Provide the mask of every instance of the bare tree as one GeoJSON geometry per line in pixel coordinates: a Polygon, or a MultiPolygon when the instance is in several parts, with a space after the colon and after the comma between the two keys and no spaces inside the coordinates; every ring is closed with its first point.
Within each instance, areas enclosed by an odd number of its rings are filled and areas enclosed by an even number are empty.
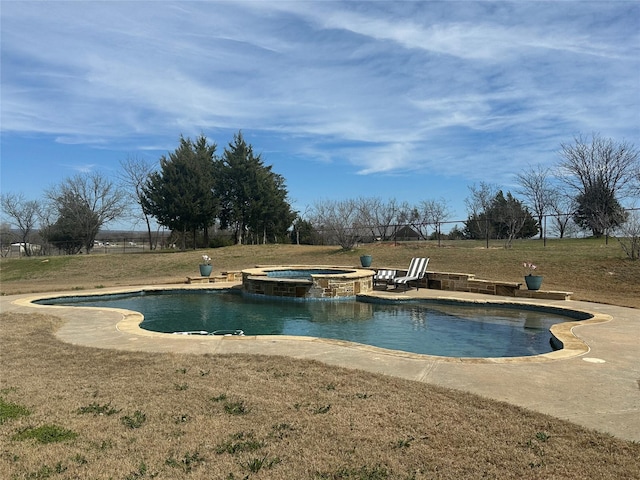
{"type": "Polygon", "coordinates": [[[559,191],[555,191],[549,198],[549,210],[551,214],[552,221],[554,228],[558,233],[559,238],[564,238],[568,231],[568,228],[572,220],[572,218],[576,209],[575,203],[571,197],[559,191]]]}
{"type": "Polygon", "coordinates": [[[640,260],[640,211],[635,210],[629,213],[627,222],[618,229],[616,237],[626,255],[632,260],[640,260]]]}
{"type": "Polygon", "coordinates": [[[393,228],[398,222],[398,215],[402,208],[402,205],[398,203],[396,199],[391,199],[385,203],[382,199],[376,197],[374,198],[360,198],[357,200],[359,211],[360,223],[365,226],[370,230],[372,238],[379,238],[382,240],[388,240],[393,234],[393,228]]]}
{"type": "Polygon", "coordinates": [[[382,199],[375,197],[364,198],[366,197],[361,197],[357,199],[357,202],[359,222],[363,225],[363,228],[367,229],[370,233],[371,238],[374,239],[380,235],[378,226],[380,214],[382,210],[382,199]]]}
{"type": "Polygon", "coordinates": [[[336,201],[330,200],[318,202],[312,207],[312,211],[310,215],[311,221],[315,229],[327,236],[329,242],[337,244],[341,246],[343,250],[351,250],[361,237],[362,226],[359,215],[360,210],[357,200],[349,199],[341,201],[336,201]]]}
{"type": "Polygon", "coordinates": [[[51,226],[56,230],[63,230],[64,236],[71,234],[71,240],[82,244],[88,254],[92,248],[95,238],[101,227],[105,224],[117,218],[125,211],[126,205],[124,192],[118,188],[102,174],[93,171],[93,173],[81,174],[68,178],[60,184],[47,192],[47,197],[58,212],[58,220],[51,226]]]}
{"type": "Polygon", "coordinates": [[[635,169],[635,173],[632,174],[633,181],[632,182],[631,189],[632,195],[640,196],[640,162],[636,165],[635,169]]]}
{"type": "Polygon", "coordinates": [[[491,210],[494,216],[492,220],[501,224],[501,231],[498,233],[505,239],[504,248],[511,248],[514,239],[521,234],[524,226],[531,217],[526,215],[521,202],[514,198],[509,191],[505,197],[500,191],[493,203],[491,210]]]}
{"type": "Polygon", "coordinates": [[[486,239],[488,248],[488,242],[490,235],[490,220],[485,213],[489,211],[493,201],[499,191],[498,187],[492,184],[484,182],[480,182],[479,186],[475,184],[469,187],[470,195],[465,200],[470,217],[476,222],[477,231],[482,233],[486,239]]]}
{"type": "Polygon", "coordinates": [[[576,194],[576,199],[579,203],[577,211],[583,212],[578,220],[582,225],[591,228],[595,236],[600,236],[610,228],[624,222],[624,216],[620,211],[619,199],[629,194],[633,190],[635,177],[638,171],[638,161],[640,153],[635,146],[626,142],[617,142],[594,133],[590,140],[578,135],[571,144],[561,144],[561,167],[564,172],[564,181],[576,194]],[[603,225],[603,218],[608,223],[603,225]],[[590,216],[598,216],[591,220],[590,216]]]}
{"type": "Polygon", "coordinates": [[[420,203],[420,210],[422,213],[425,226],[432,226],[439,240],[440,238],[440,226],[442,222],[449,218],[451,214],[446,200],[442,198],[438,200],[430,199],[432,200],[425,200],[420,203]]]}
{"type": "Polygon", "coordinates": [[[11,251],[11,245],[14,241],[15,235],[11,230],[10,224],[3,221],[0,225],[0,256],[4,257],[8,256],[11,251]]]}
{"type": "Polygon", "coordinates": [[[24,250],[25,256],[31,256],[33,252],[31,244],[31,236],[36,226],[40,209],[40,205],[38,201],[34,200],[26,200],[23,194],[16,194],[11,193],[0,196],[0,203],[5,214],[10,218],[11,222],[20,232],[20,244],[21,242],[20,252],[24,250]]]}
{"type": "Polygon", "coordinates": [[[154,250],[157,243],[157,234],[155,240],[151,228],[152,217],[145,207],[144,196],[144,190],[143,188],[154,169],[153,163],[142,158],[136,157],[128,157],[127,159],[120,162],[122,169],[119,175],[119,178],[122,184],[134,201],[140,208],[141,217],[145,223],[147,231],[150,249],[154,250]]]}
{"type": "Polygon", "coordinates": [[[525,203],[530,207],[535,217],[537,218],[539,227],[539,237],[543,238],[543,218],[551,206],[553,191],[550,181],[550,170],[539,165],[536,167],[530,167],[525,171],[516,175],[520,188],[517,192],[525,199],[525,203]]]}

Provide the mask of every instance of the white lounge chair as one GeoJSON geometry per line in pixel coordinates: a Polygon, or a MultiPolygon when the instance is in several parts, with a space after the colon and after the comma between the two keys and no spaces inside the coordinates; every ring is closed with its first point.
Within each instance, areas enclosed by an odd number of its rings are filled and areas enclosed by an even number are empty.
{"type": "Polygon", "coordinates": [[[386,285],[390,284],[396,277],[397,271],[395,270],[384,269],[380,269],[374,274],[373,279],[373,283],[375,287],[379,283],[383,283],[386,285]]]}
{"type": "Polygon", "coordinates": [[[430,258],[424,258],[416,257],[411,260],[409,268],[405,276],[394,278],[393,281],[396,288],[400,285],[404,285],[406,291],[408,288],[409,282],[415,281],[416,289],[419,290],[419,284],[426,273],[426,269],[430,258]]]}

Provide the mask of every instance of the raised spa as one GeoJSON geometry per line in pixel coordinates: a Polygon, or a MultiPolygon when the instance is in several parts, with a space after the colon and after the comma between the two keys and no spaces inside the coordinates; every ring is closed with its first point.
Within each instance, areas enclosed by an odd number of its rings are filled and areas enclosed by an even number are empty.
{"type": "Polygon", "coordinates": [[[343,267],[311,266],[267,266],[242,270],[242,278],[243,290],[246,294],[279,297],[288,297],[302,299],[353,299],[356,295],[371,292],[373,288],[373,277],[374,273],[372,270],[343,267]]]}

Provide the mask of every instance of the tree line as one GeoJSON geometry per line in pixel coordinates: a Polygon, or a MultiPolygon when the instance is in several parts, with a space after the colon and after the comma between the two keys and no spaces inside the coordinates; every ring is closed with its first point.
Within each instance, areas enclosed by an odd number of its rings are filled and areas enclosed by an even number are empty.
{"type": "MultiPolygon", "coordinates": [[[[157,165],[137,158],[123,159],[116,182],[97,172],[77,175],[46,191],[44,201],[28,200],[21,194],[2,194],[1,201],[4,217],[20,234],[19,242],[26,246],[37,232],[43,244],[56,246],[66,253],[90,252],[99,230],[110,222],[132,214],[132,206],[145,225],[150,246],[156,245],[158,228],[168,228],[175,243],[182,249],[214,245],[223,231],[231,243],[331,243],[347,249],[364,240],[385,240],[402,233],[424,238],[441,234],[440,227],[452,218],[447,201],[428,199],[413,205],[393,199],[366,198],[318,201],[302,214],[291,207],[284,177],[274,172],[238,131],[219,156],[215,145],[202,135],[194,139],[180,137],[178,148],[160,157],[157,165]]],[[[508,247],[514,239],[542,235],[544,218],[552,218],[558,236],[563,237],[570,226],[586,230],[598,238],[629,226],[626,233],[638,237],[633,228],[639,222],[623,208],[621,201],[640,198],[640,154],[635,146],[593,134],[589,137],[576,136],[571,143],[561,144],[558,163],[548,169],[537,165],[515,175],[517,187],[513,194],[487,182],[470,186],[466,204],[468,216],[461,229],[456,226],[447,235],[451,238],[502,239],[508,247]]]]}

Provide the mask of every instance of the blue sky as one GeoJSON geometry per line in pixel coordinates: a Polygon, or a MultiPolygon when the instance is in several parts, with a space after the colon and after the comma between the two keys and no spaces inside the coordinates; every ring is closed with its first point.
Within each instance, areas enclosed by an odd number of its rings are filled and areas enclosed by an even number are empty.
{"type": "Polygon", "coordinates": [[[180,135],[192,138],[202,133],[222,150],[239,129],[274,171],[285,177],[293,206],[303,212],[319,200],[378,196],[416,204],[423,200],[442,199],[448,203],[453,219],[467,218],[464,202],[469,185],[485,181],[515,191],[514,175],[532,165],[554,166],[560,142],[571,142],[575,135],[595,133],[640,145],[640,1],[522,2],[347,2],[313,1],[205,2],[1,1],[1,190],[39,200],[48,188],[81,171],[95,170],[114,176],[121,161],[131,156],[156,160],[177,147],[180,135]]]}

